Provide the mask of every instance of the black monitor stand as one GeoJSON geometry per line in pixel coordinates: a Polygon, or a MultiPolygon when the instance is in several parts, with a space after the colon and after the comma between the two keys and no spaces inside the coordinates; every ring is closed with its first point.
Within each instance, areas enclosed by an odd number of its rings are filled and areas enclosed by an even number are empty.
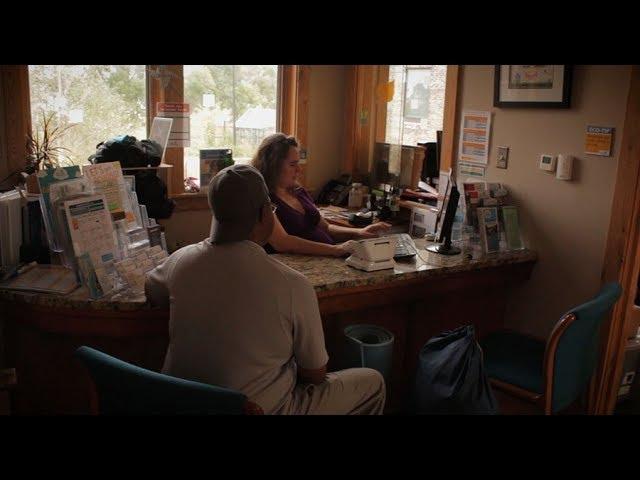
{"type": "Polygon", "coordinates": [[[433,253],[450,256],[461,254],[461,249],[451,245],[452,229],[456,211],[460,196],[456,185],[452,181],[452,185],[450,193],[442,226],[440,237],[438,241],[441,245],[434,245],[427,247],[427,250],[433,253]]]}

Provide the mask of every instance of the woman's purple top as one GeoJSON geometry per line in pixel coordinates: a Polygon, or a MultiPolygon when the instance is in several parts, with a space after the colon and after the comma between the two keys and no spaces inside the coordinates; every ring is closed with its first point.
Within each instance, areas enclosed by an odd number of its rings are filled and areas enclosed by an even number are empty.
{"type": "MultiPolygon", "coordinates": [[[[321,216],[312,199],[304,188],[299,188],[294,191],[294,195],[298,198],[304,209],[304,213],[301,213],[273,194],[271,196],[272,202],[277,205],[276,214],[285,231],[289,234],[313,241],[328,244],[335,244],[334,240],[319,224],[321,216]]],[[[270,245],[266,245],[266,249],[268,253],[276,252],[270,245]]]]}

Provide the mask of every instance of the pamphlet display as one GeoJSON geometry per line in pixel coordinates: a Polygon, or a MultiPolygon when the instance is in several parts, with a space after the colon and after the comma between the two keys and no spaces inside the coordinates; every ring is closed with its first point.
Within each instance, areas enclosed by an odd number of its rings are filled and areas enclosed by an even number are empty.
{"type": "Polygon", "coordinates": [[[52,184],[63,181],[79,177],[81,176],[79,165],[67,167],[48,168],[38,171],[36,175],[41,193],[41,204],[48,241],[52,251],[56,252],[60,252],[61,248],[56,238],[53,228],[53,214],[52,205],[50,201],[50,189],[52,184]]]}
{"type": "Polygon", "coordinates": [[[147,273],[166,260],[167,254],[159,244],[152,247],[143,249],[137,252],[132,256],[120,261],[115,262],[115,268],[122,281],[124,281],[132,293],[137,294],[144,293],[144,286],[147,273]]]}
{"type": "Polygon", "coordinates": [[[507,250],[518,250],[524,248],[521,237],[518,215],[518,211],[516,206],[504,206],[502,209],[503,222],[506,240],[507,250]]]}
{"type": "Polygon", "coordinates": [[[114,235],[114,228],[104,195],[92,195],[64,202],[69,231],[74,251],[79,262],[79,267],[86,281],[93,282],[93,271],[98,284],[103,294],[110,292],[114,286],[109,277],[108,263],[117,259],[117,241],[114,235]]]}
{"type": "Polygon", "coordinates": [[[100,191],[106,198],[108,208],[114,220],[125,219],[130,230],[139,227],[137,220],[132,207],[129,195],[129,186],[125,181],[122,172],[121,166],[119,162],[109,162],[83,166],[83,174],[94,187],[95,191],[100,191]]]}
{"type": "Polygon", "coordinates": [[[481,242],[484,253],[492,253],[500,251],[500,235],[497,208],[495,207],[481,207],[477,209],[481,242]]]}

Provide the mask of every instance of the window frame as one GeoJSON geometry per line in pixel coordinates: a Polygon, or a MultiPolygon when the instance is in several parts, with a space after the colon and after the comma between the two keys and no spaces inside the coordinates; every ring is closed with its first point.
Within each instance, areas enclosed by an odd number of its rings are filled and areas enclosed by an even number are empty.
{"type": "MultiPolygon", "coordinates": [[[[0,90],[2,94],[0,108],[0,152],[7,160],[6,164],[0,165],[0,173],[4,173],[3,178],[12,172],[22,168],[26,154],[25,137],[31,130],[30,91],[28,65],[2,65],[0,71],[0,90]]],[[[276,112],[277,130],[297,137],[301,150],[306,150],[307,142],[308,109],[309,99],[309,65],[278,65],[277,106],[276,112]]],[[[147,134],[148,136],[153,118],[157,114],[157,102],[184,102],[184,84],[183,65],[146,65],[146,79],[147,134]],[[167,76],[169,81],[163,87],[162,78],[150,76],[151,70],[158,71],[167,76]]],[[[173,166],[166,173],[166,180],[170,197],[177,201],[176,211],[204,209],[209,209],[205,194],[184,193],[184,148],[168,148],[165,154],[164,162],[173,166]]],[[[302,183],[305,183],[305,166],[303,164],[302,183]]]]}
{"type": "MultiPolygon", "coordinates": [[[[389,80],[389,65],[349,65],[347,72],[345,106],[345,149],[343,165],[343,171],[356,177],[368,175],[371,170],[375,142],[384,142],[386,134],[387,103],[376,98],[376,87],[389,80]]],[[[456,164],[454,156],[454,140],[457,134],[456,115],[459,72],[459,65],[447,65],[447,72],[443,118],[443,133],[440,169],[444,171],[455,168],[456,164]]]]}
{"type": "MultiPolygon", "coordinates": [[[[307,66],[301,65],[278,65],[276,120],[277,131],[296,136],[302,150],[307,144],[309,70],[307,66]]],[[[209,210],[209,205],[205,194],[199,193],[185,193],[183,188],[184,168],[184,148],[170,148],[165,155],[165,162],[173,165],[168,174],[167,184],[170,197],[176,201],[176,211],[209,210]]],[[[169,81],[163,89],[161,78],[152,78],[147,74],[147,93],[148,129],[156,112],[157,102],[184,102],[184,74],[182,65],[149,65],[152,70],[162,66],[169,77],[169,81]]],[[[304,167],[301,177],[304,186],[304,167]]]]}

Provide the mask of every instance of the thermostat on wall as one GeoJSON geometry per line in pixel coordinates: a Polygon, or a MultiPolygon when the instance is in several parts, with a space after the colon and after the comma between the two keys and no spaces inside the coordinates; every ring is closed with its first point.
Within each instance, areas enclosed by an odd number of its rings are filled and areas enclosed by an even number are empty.
{"type": "Polygon", "coordinates": [[[539,167],[541,170],[550,171],[554,171],[556,167],[556,157],[552,155],[548,155],[544,154],[540,156],[539,167]]]}

